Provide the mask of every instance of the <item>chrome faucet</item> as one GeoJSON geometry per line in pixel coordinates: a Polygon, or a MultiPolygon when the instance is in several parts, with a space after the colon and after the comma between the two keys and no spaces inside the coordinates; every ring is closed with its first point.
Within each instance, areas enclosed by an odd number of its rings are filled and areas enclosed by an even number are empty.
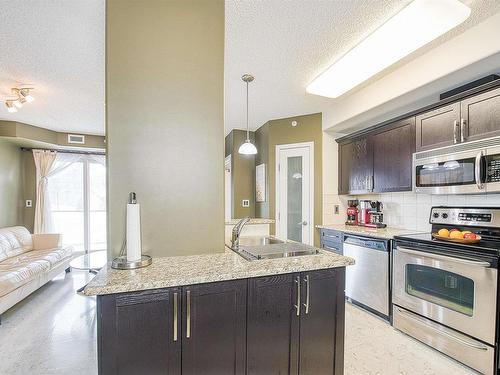
{"type": "Polygon", "coordinates": [[[239,220],[232,230],[231,245],[231,249],[235,250],[239,248],[239,242],[240,236],[244,226],[250,221],[250,217],[246,217],[240,220],[239,220]]]}

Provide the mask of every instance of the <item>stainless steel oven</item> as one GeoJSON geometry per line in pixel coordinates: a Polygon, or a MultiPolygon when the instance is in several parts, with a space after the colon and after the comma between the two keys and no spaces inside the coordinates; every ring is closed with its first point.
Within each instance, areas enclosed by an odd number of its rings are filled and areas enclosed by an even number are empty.
{"type": "Polygon", "coordinates": [[[413,178],[415,191],[420,193],[439,194],[454,194],[496,192],[500,192],[500,136],[489,139],[450,146],[434,150],[415,153],[413,157],[413,178]]]}
{"type": "Polygon", "coordinates": [[[492,266],[491,262],[485,259],[467,259],[467,258],[420,251],[409,246],[403,246],[399,244],[394,250],[394,268],[393,303],[447,326],[455,329],[492,345],[495,343],[497,284],[498,270],[492,266]]]}

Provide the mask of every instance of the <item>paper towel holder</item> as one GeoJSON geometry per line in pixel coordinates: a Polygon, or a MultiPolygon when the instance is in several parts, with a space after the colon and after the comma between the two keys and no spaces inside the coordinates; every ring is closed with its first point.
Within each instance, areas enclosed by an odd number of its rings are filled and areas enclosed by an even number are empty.
{"type": "MultiPolygon", "coordinates": [[[[124,270],[129,270],[146,267],[152,264],[152,258],[147,255],[141,255],[141,260],[131,261],[127,260],[126,249],[126,241],[124,240],[119,256],[112,261],[111,267],[115,269],[124,270]]],[[[136,195],[134,191],[129,194],[129,204],[136,204],[137,202],[136,195]]]]}

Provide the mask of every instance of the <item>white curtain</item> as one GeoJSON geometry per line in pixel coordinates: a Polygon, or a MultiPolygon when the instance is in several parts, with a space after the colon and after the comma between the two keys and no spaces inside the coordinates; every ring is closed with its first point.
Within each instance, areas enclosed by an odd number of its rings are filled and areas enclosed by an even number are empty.
{"type": "Polygon", "coordinates": [[[36,199],[35,212],[34,233],[52,233],[54,230],[52,218],[49,189],[49,182],[51,177],[59,173],[74,163],[86,160],[92,161],[100,164],[105,165],[105,159],[103,155],[78,154],[66,153],[57,153],[56,151],[42,150],[33,150],[33,154],[36,168],[36,199]]]}

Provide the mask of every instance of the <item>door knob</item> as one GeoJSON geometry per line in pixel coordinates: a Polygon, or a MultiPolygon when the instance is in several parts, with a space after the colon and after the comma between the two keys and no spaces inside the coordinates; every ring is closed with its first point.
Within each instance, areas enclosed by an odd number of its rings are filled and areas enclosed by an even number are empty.
{"type": "Polygon", "coordinates": [[[296,225],[301,225],[306,226],[308,224],[307,221],[304,221],[299,223],[296,225]]]}

